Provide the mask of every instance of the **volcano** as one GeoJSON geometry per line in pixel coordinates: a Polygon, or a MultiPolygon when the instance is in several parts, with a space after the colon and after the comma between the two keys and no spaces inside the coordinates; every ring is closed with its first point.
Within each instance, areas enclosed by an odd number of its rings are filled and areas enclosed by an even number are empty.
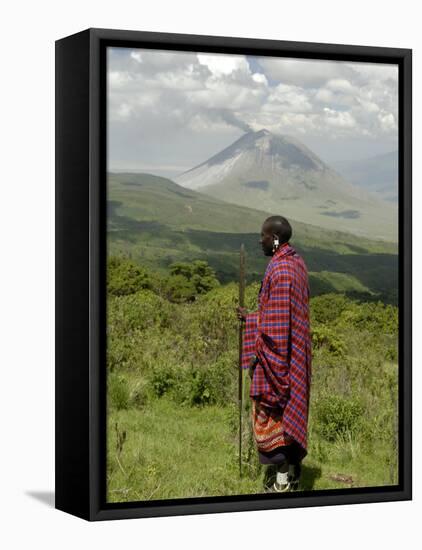
{"type": "Polygon", "coordinates": [[[277,135],[264,129],[256,132],[248,132],[229,146],[207,160],[174,178],[178,184],[230,203],[253,208],[333,230],[345,231],[374,239],[397,241],[398,216],[397,207],[364,189],[348,182],[301,142],[291,136],[277,135]]]}

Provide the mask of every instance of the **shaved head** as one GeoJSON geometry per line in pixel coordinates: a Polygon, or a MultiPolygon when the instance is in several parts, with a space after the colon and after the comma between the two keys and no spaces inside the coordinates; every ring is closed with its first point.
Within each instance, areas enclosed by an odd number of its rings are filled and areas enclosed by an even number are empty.
{"type": "Polygon", "coordinates": [[[287,219],[281,216],[271,216],[266,219],[263,226],[267,232],[277,235],[279,239],[281,244],[287,243],[291,239],[292,235],[292,229],[290,224],[287,219]]]}

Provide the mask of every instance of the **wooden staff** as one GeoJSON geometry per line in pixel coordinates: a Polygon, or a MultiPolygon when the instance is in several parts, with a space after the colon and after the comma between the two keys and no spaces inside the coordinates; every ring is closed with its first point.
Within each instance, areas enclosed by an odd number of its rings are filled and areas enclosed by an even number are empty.
{"type": "MultiPolygon", "coordinates": [[[[242,476],[242,419],[243,397],[243,378],[242,359],[243,337],[243,321],[242,318],[239,322],[239,366],[238,389],[239,417],[239,475],[242,476]]],[[[241,244],[240,251],[240,262],[239,285],[239,306],[243,308],[244,306],[245,284],[245,251],[244,244],[241,244]]]]}

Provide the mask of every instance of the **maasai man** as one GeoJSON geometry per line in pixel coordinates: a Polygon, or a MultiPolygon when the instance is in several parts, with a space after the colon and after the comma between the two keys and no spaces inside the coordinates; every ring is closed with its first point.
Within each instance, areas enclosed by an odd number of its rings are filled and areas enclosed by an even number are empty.
{"type": "Polygon", "coordinates": [[[252,400],[252,426],[261,464],[275,465],[275,481],[264,485],[268,492],[283,492],[298,488],[302,460],[307,453],[307,428],[311,374],[311,347],[309,317],[309,285],[306,265],[301,257],[289,243],[292,233],[290,223],[282,216],[271,216],[263,223],[260,241],[264,254],[272,257],[268,264],[259,294],[259,311],[248,314],[245,308],[237,308],[238,318],[245,322],[245,332],[242,353],[242,368],[248,368],[251,377],[250,396],[252,400]]]}

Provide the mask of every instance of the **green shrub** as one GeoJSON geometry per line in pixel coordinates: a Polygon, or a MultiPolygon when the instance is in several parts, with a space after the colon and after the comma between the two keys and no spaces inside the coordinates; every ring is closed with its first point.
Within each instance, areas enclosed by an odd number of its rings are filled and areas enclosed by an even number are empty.
{"type": "Polygon", "coordinates": [[[129,406],[135,408],[140,409],[144,408],[148,401],[148,390],[145,382],[138,382],[135,386],[130,392],[129,406]]]}
{"type": "Polygon", "coordinates": [[[175,386],[178,380],[176,369],[172,364],[165,364],[158,365],[152,368],[149,374],[149,384],[151,388],[154,395],[158,397],[162,397],[165,394],[170,392],[175,386]]]}
{"type": "Polygon", "coordinates": [[[113,372],[120,369],[130,363],[132,354],[132,346],[128,343],[127,339],[122,338],[118,336],[116,337],[112,334],[108,334],[107,353],[107,367],[110,372],[113,372]]]}
{"type": "Polygon", "coordinates": [[[167,295],[168,299],[174,302],[179,303],[194,301],[197,296],[204,294],[219,286],[219,282],[213,269],[209,266],[207,262],[201,260],[197,260],[191,263],[177,262],[170,265],[170,275],[167,281],[167,295]]]}
{"type": "Polygon", "coordinates": [[[219,404],[224,405],[234,400],[237,380],[236,375],[236,364],[227,353],[213,363],[200,367],[190,366],[185,372],[178,389],[177,400],[181,401],[185,404],[192,406],[203,406],[209,404],[219,404]]]}
{"type": "Polygon", "coordinates": [[[144,269],[133,261],[128,259],[117,257],[111,257],[108,259],[107,272],[107,293],[114,296],[122,296],[132,294],[140,290],[152,288],[152,282],[149,273],[144,269]]]}
{"type": "Polygon", "coordinates": [[[184,276],[180,274],[174,274],[168,278],[166,286],[166,290],[167,298],[173,302],[178,303],[188,302],[194,300],[196,295],[196,290],[193,282],[188,279],[184,276]]]}
{"type": "Polygon", "coordinates": [[[112,408],[119,410],[123,409],[127,409],[129,405],[130,395],[129,386],[127,381],[125,377],[121,375],[117,374],[113,372],[108,375],[107,385],[108,387],[107,397],[112,408]]]}
{"type": "Polygon", "coordinates": [[[202,365],[181,365],[175,366],[171,364],[163,363],[151,369],[148,376],[149,387],[156,397],[161,397],[166,394],[180,404],[191,406],[203,406],[209,404],[219,404],[224,405],[235,400],[237,379],[237,367],[235,359],[229,354],[224,354],[213,363],[202,365]]]}
{"type": "Polygon", "coordinates": [[[311,324],[318,323],[325,324],[334,322],[341,314],[344,310],[350,307],[353,302],[347,298],[344,294],[338,294],[330,293],[312,298],[310,302],[311,318],[311,324]]]}
{"type": "Polygon", "coordinates": [[[108,324],[109,332],[115,331],[121,336],[127,337],[135,330],[144,330],[150,327],[166,325],[171,314],[171,304],[150,290],[142,290],[133,294],[109,299],[108,302],[108,324]]]}
{"type": "Polygon", "coordinates": [[[349,398],[333,395],[324,397],[317,402],[315,406],[315,416],[318,429],[322,437],[329,441],[333,441],[339,436],[343,436],[348,432],[352,433],[355,432],[362,420],[363,411],[363,407],[360,401],[356,398],[349,398]]]}
{"type": "Polygon", "coordinates": [[[317,326],[311,327],[311,331],[312,343],[314,349],[318,349],[324,347],[333,355],[337,357],[342,357],[345,352],[345,344],[342,338],[331,328],[327,326],[321,325],[323,326],[317,326]]]}
{"type": "Polygon", "coordinates": [[[380,302],[375,303],[368,303],[356,304],[345,309],[342,313],[339,319],[339,323],[350,330],[355,329],[361,331],[367,331],[376,334],[396,334],[398,331],[398,308],[390,305],[385,305],[380,302]]]}
{"type": "Polygon", "coordinates": [[[128,368],[132,370],[142,365],[149,354],[150,347],[159,345],[166,327],[171,324],[174,316],[173,305],[156,295],[151,290],[143,290],[134,294],[126,296],[109,297],[108,302],[107,345],[107,366],[110,371],[120,370],[128,368]]]}
{"type": "MultiPolygon", "coordinates": [[[[205,370],[191,367],[189,370],[185,379],[184,390],[185,388],[185,397],[184,401],[191,406],[208,404],[212,402],[211,394],[212,392],[212,388],[205,370]]],[[[182,391],[180,395],[183,395],[182,391]]]]}

